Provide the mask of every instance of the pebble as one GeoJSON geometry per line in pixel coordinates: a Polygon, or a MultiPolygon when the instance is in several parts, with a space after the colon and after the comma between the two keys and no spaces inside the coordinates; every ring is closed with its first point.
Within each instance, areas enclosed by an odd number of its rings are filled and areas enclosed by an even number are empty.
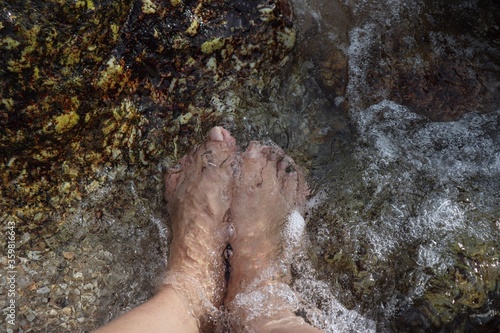
{"type": "Polygon", "coordinates": [[[35,251],[27,251],[27,257],[32,260],[38,261],[39,260],[42,258],[42,251],[38,251],[34,250],[35,251]]]}
{"type": "Polygon", "coordinates": [[[73,251],[69,251],[67,252],[63,252],[63,257],[68,260],[70,260],[74,259],[75,255],[73,251]]]}
{"type": "Polygon", "coordinates": [[[95,303],[96,299],[96,297],[94,295],[90,294],[82,294],[81,297],[82,302],[86,302],[90,304],[91,304],[95,303]]]}
{"type": "Polygon", "coordinates": [[[35,315],[32,313],[30,313],[30,314],[26,316],[26,319],[30,322],[31,322],[35,319],[35,315]]]}
{"type": "Polygon", "coordinates": [[[71,315],[72,311],[71,307],[68,306],[68,307],[63,308],[62,311],[63,314],[68,316],[71,315]]]}
{"type": "Polygon", "coordinates": [[[50,288],[46,286],[42,287],[37,290],[37,294],[45,294],[50,292],[50,288]]]}
{"type": "Polygon", "coordinates": [[[92,290],[94,289],[94,285],[92,283],[88,283],[83,286],[83,290],[92,290]]]}

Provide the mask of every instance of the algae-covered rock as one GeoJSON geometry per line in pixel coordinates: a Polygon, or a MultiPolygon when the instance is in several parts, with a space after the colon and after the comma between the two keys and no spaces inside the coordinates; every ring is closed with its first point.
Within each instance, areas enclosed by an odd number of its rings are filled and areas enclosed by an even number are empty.
{"type": "Polygon", "coordinates": [[[493,244],[475,243],[469,244],[457,244],[453,251],[455,256],[459,259],[456,265],[445,274],[432,277],[429,282],[431,286],[424,295],[419,306],[420,310],[426,314],[435,328],[444,327],[450,329],[455,326],[464,325],[474,325],[482,326],[493,325],[496,316],[488,316],[483,314],[496,310],[491,301],[498,292],[498,282],[500,278],[499,260],[500,256],[498,249],[493,244]],[[456,314],[468,314],[459,316],[456,314]]]}
{"type": "Polygon", "coordinates": [[[19,219],[18,231],[35,230],[47,237],[57,232],[64,223],[66,208],[91,190],[97,188],[100,181],[95,173],[104,166],[119,165],[145,165],[160,158],[175,158],[203,135],[205,131],[237,106],[225,101],[225,92],[265,86],[275,72],[287,61],[295,36],[291,8],[287,1],[222,2],[200,1],[26,1],[16,5],[7,3],[1,10],[0,33],[1,64],[0,73],[0,93],[2,97],[0,123],[0,172],[2,176],[2,213],[6,219],[11,215],[19,219]]]}
{"type": "MultiPolygon", "coordinates": [[[[239,95],[250,89],[263,89],[286,62],[294,42],[295,31],[290,6],[285,0],[269,1],[107,1],[86,0],[82,1],[27,1],[3,4],[0,13],[0,173],[2,184],[0,191],[0,224],[13,226],[16,241],[17,325],[0,324],[0,330],[10,328],[29,330],[37,326],[52,331],[90,331],[109,320],[109,313],[117,314],[149,296],[161,279],[168,240],[162,185],[163,170],[204,136],[208,129],[226,119],[230,122],[238,107],[239,95]]],[[[7,249],[6,239],[2,237],[0,245],[7,249]]]]}

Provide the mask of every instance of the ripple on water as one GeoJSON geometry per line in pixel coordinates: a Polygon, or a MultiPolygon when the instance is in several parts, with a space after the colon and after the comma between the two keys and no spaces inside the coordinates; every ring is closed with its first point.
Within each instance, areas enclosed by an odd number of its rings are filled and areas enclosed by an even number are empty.
{"type": "Polygon", "coordinates": [[[432,325],[439,328],[450,324],[464,312],[475,311],[477,315],[490,311],[488,297],[493,297],[500,271],[494,248],[500,237],[498,225],[500,190],[498,159],[500,155],[500,138],[498,134],[500,111],[484,114],[470,114],[458,121],[436,124],[388,99],[364,109],[354,110],[352,116],[358,132],[353,155],[336,165],[339,178],[323,188],[331,198],[315,206],[320,213],[312,213],[310,223],[315,233],[311,234],[320,263],[318,270],[331,284],[337,298],[344,304],[354,303],[361,307],[361,313],[375,315],[379,329],[385,319],[396,318],[402,323],[416,314],[425,318],[423,326],[432,325]],[[476,290],[470,297],[458,296],[462,292],[469,293],[472,289],[476,290]]]}

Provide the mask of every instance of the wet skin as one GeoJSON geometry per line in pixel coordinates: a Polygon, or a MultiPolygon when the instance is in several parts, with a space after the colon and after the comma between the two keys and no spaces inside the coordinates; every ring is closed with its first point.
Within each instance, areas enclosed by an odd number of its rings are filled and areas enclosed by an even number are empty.
{"type": "Polygon", "coordinates": [[[210,329],[222,306],[227,310],[230,325],[234,332],[287,332],[291,333],[320,331],[304,323],[303,319],[294,314],[295,306],[288,301],[296,295],[289,286],[290,264],[283,255],[283,232],[288,214],[293,210],[302,210],[308,191],[302,172],[295,163],[278,147],[265,146],[253,141],[243,154],[238,152],[233,138],[228,131],[220,127],[214,127],[208,134],[207,140],[195,148],[167,173],[165,183],[165,196],[172,225],[173,236],[164,285],[153,298],[98,330],[99,333],[112,332],[177,332],[194,333],[210,329]],[[226,249],[230,242],[232,256],[226,249]],[[227,261],[231,266],[227,277],[227,261]]]}
{"type": "Polygon", "coordinates": [[[290,157],[279,147],[262,145],[253,141],[243,153],[237,152],[234,139],[225,129],[217,127],[209,131],[208,140],[179,161],[178,165],[171,169],[166,178],[166,197],[171,218],[174,238],[172,243],[168,268],[167,281],[190,299],[195,310],[193,315],[204,323],[203,312],[212,314],[223,302],[230,315],[232,328],[236,331],[247,329],[265,331],[276,326],[301,327],[302,331],[308,327],[301,318],[294,315],[294,307],[283,294],[294,298],[294,293],[288,285],[289,281],[290,264],[283,255],[282,233],[289,212],[303,209],[308,191],[302,172],[290,157]],[[230,241],[232,251],[227,258],[230,265],[226,295],[223,252],[230,241]],[[256,296],[265,298],[264,312],[256,311],[251,299],[256,296]],[[199,294],[204,295],[200,307],[196,297],[185,291],[194,288],[201,286],[199,294]]]}

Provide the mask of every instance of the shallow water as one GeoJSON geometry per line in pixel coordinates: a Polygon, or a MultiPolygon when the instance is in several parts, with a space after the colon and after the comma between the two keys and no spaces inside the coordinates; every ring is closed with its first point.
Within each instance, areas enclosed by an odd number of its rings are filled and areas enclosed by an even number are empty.
{"type": "MultiPolygon", "coordinates": [[[[295,264],[296,278],[294,286],[305,301],[300,313],[327,332],[494,332],[499,326],[499,281],[500,275],[498,241],[500,237],[500,147],[498,102],[487,103],[488,97],[470,92],[481,74],[483,89],[498,93],[498,77],[492,71],[499,52],[478,23],[465,33],[459,21],[443,27],[437,26],[447,11],[458,21],[484,8],[485,3],[463,2],[452,10],[443,3],[347,1],[298,1],[294,2],[302,33],[291,75],[283,79],[260,105],[245,113],[243,133],[236,131],[238,138],[260,137],[270,139],[284,147],[309,170],[309,180],[315,192],[308,215],[309,255],[314,264],[298,260],[295,264]],[[434,61],[433,57],[462,72],[452,88],[447,82],[423,81],[408,88],[401,79],[405,71],[412,71],[419,81],[420,71],[434,61]],[[435,91],[442,88],[450,94],[444,97],[435,91]],[[414,96],[406,97],[407,89],[416,89],[414,96]],[[457,95],[453,90],[462,85],[462,93],[457,95]],[[337,64],[347,62],[346,72],[337,64]],[[449,122],[433,122],[428,118],[435,119],[449,122]],[[428,41],[418,40],[426,34],[428,41]],[[456,120],[464,111],[469,113],[456,120]]],[[[436,69],[442,77],[448,75],[442,67],[436,69]]],[[[472,16],[468,24],[474,25],[476,18],[472,16]]]]}
{"type": "MultiPolygon", "coordinates": [[[[227,107],[238,110],[223,121],[243,147],[251,140],[271,140],[286,149],[307,172],[313,193],[306,216],[305,252],[293,262],[294,288],[301,297],[299,314],[327,332],[494,332],[500,323],[500,205],[500,117],[498,85],[498,29],[490,23],[497,7],[488,1],[460,1],[452,6],[443,1],[388,1],[384,3],[366,0],[293,0],[300,31],[293,61],[266,89],[235,93],[235,104],[227,107]]],[[[67,221],[55,240],[45,239],[46,245],[63,244],[55,251],[29,251],[20,257],[24,271],[17,282],[19,290],[36,289],[36,295],[30,302],[42,306],[49,320],[40,325],[31,327],[33,331],[87,331],[148,299],[161,280],[168,251],[168,219],[162,198],[162,174],[173,161],[166,157],[156,165],[101,168],[97,176],[105,184],[68,211],[67,221]],[[76,327],[69,324],[69,318],[76,318],[76,327]]],[[[29,308],[21,308],[26,328],[38,315],[29,308]]],[[[24,233],[19,244],[37,241],[34,233],[24,233]]],[[[296,239],[299,226],[291,229],[296,239]]]]}

